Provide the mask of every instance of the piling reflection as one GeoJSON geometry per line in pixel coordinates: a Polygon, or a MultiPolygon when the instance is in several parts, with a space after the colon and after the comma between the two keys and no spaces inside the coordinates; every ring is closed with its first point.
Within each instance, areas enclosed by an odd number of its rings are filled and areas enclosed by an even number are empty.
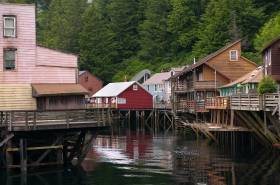
{"type": "MultiPolygon", "coordinates": [[[[42,172],[33,172],[28,174],[26,184],[31,185],[108,185],[128,185],[135,184],[139,185],[143,184],[158,185],[227,185],[279,185],[280,179],[280,162],[279,153],[265,151],[261,149],[256,149],[255,151],[237,150],[233,153],[224,148],[218,148],[213,146],[209,146],[205,141],[191,141],[184,138],[171,136],[155,137],[145,134],[130,133],[130,134],[119,136],[99,136],[94,140],[92,149],[90,150],[80,168],[51,170],[42,172]]],[[[0,184],[13,185],[23,184],[25,183],[20,175],[5,175],[1,172],[0,179],[0,184]]]]}

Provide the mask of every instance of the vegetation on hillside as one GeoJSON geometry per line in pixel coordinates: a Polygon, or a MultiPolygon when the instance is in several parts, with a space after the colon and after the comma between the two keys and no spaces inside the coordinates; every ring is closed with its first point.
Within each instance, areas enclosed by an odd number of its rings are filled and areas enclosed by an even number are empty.
{"type": "MultiPolygon", "coordinates": [[[[79,54],[80,58],[79,62],[80,68],[89,70],[106,82],[115,81],[122,81],[130,78],[136,73],[144,68],[148,68],[155,72],[166,70],[173,66],[179,66],[191,63],[194,58],[200,58],[218,49],[228,43],[243,38],[243,55],[256,62],[260,63],[260,51],[264,45],[280,34],[280,0],[163,0],[93,0],[91,4],[86,0],[37,0],[38,9],[37,22],[39,43],[45,46],[79,54]]],[[[4,2],[32,3],[36,0],[2,0],[4,2]]]]}

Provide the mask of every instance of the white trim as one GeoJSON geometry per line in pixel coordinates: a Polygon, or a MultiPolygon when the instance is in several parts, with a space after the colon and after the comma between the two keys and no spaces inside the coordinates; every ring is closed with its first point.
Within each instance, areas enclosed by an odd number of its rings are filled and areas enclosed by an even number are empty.
{"type": "Polygon", "coordinates": [[[3,16],[3,36],[6,37],[10,37],[15,38],[16,36],[16,17],[14,16],[3,16]],[[6,23],[6,19],[12,19],[13,21],[13,26],[11,27],[7,27],[6,23]],[[7,29],[11,29],[9,30],[13,29],[13,34],[11,35],[7,35],[6,30],[7,29]]]}
{"type": "Polygon", "coordinates": [[[238,51],[239,50],[230,50],[229,53],[229,57],[230,61],[238,61],[239,57],[238,54],[239,56],[238,51]],[[232,59],[232,52],[236,52],[236,59],[232,59]]]}

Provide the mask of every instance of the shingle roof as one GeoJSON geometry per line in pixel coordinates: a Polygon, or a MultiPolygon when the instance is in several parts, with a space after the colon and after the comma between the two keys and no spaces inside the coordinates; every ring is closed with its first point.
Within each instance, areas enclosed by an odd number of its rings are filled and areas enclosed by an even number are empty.
{"type": "Polygon", "coordinates": [[[221,88],[225,88],[233,86],[237,84],[241,84],[254,83],[259,83],[260,81],[263,77],[263,66],[259,66],[259,67],[249,73],[248,73],[245,75],[232,82],[221,87],[221,88]]]}
{"type": "Polygon", "coordinates": [[[262,49],[262,53],[270,47],[279,41],[280,41],[280,36],[279,36],[274,39],[269,43],[262,49]]]}
{"type": "Polygon", "coordinates": [[[50,96],[57,95],[83,95],[88,94],[88,91],[83,87],[79,84],[32,84],[33,94],[34,97],[50,96]]]}
{"type": "Polygon", "coordinates": [[[155,74],[145,82],[144,81],[143,85],[154,84],[163,84],[163,81],[168,80],[171,76],[171,72],[165,72],[161,73],[157,73],[155,74]]]}
{"type": "MultiPolygon", "coordinates": [[[[130,81],[132,82],[124,82],[110,83],[104,87],[92,96],[93,97],[115,97],[119,95],[131,86],[131,85],[136,84],[143,88],[145,90],[139,83],[135,81],[130,81]]],[[[150,94],[148,91],[147,92],[150,94]]]]}

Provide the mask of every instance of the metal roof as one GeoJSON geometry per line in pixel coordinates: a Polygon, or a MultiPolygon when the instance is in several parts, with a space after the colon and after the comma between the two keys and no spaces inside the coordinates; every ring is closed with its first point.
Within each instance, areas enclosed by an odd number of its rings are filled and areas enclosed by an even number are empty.
{"type": "Polygon", "coordinates": [[[104,87],[92,96],[93,97],[115,97],[122,93],[123,92],[131,86],[131,85],[136,84],[143,88],[144,90],[150,94],[148,91],[137,82],[136,81],[133,81],[129,82],[124,82],[110,83],[104,87]]]}
{"type": "Polygon", "coordinates": [[[169,79],[171,76],[171,72],[164,72],[162,73],[157,73],[155,74],[151,77],[145,82],[144,81],[143,85],[156,84],[163,84],[164,81],[169,79]]]}

